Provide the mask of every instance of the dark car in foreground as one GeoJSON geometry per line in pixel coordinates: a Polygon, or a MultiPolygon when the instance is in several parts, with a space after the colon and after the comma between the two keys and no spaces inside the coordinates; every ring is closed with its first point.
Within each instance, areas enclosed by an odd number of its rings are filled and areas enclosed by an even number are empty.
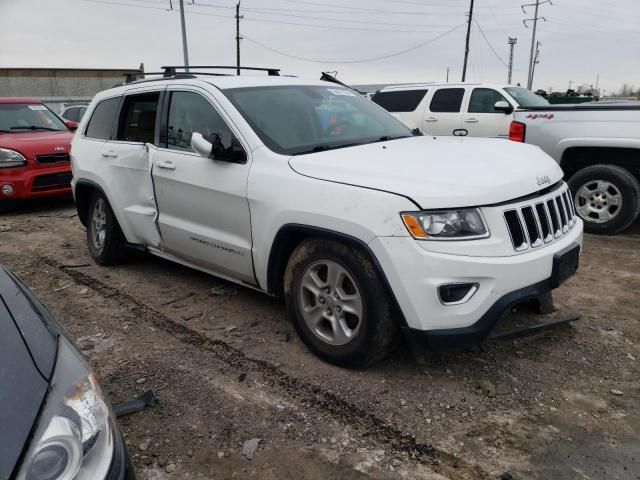
{"type": "Polygon", "coordinates": [[[62,328],[33,294],[10,272],[0,265],[0,480],[89,480],[134,479],[134,474],[112,408],[102,392],[94,373],[62,328]]]}

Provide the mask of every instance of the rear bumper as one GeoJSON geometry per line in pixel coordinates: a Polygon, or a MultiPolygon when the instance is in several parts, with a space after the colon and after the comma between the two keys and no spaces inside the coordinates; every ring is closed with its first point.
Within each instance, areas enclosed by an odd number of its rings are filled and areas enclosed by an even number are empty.
{"type": "Polygon", "coordinates": [[[40,198],[65,195],[71,194],[71,171],[70,164],[66,163],[61,165],[49,166],[34,166],[30,165],[22,168],[15,168],[4,170],[0,170],[0,188],[5,185],[11,185],[13,188],[13,194],[5,196],[0,189],[0,201],[5,200],[19,200],[40,198]]]}

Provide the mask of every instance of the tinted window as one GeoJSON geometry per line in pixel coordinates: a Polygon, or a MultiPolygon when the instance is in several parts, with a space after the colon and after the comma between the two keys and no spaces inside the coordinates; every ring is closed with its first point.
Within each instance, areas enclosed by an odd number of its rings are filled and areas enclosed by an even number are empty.
{"type": "Polygon", "coordinates": [[[399,91],[377,92],[372,98],[373,101],[390,112],[411,112],[415,110],[427,92],[427,90],[407,90],[403,91],[399,91]]]}
{"type": "Polygon", "coordinates": [[[149,93],[134,95],[130,95],[125,98],[120,115],[118,130],[117,140],[146,143],[154,143],[156,118],[158,108],[159,96],[158,92],[149,93]]]}
{"type": "Polygon", "coordinates": [[[391,115],[357,93],[343,87],[294,85],[282,86],[254,87],[227,89],[222,91],[243,116],[267,147],[278,153],[288,155],[306,154],[329,149],[380,141],[381,138],[394,139],[412,136],[411,131],[391,115]]]}
{"type": "Polygon", "coordinates": [[[475,88],[472,93],[470,99],[468,110],[469,113],[503,113],[501,112],[496,112],[494,107],[496,102],[501,101],[507,101],[504,96],[495,90],[487,88],[475,88]]]}
{"type": "Polygon", "coordinates": [[[190,92],[174,92],[171,96],[168,119],[167,138],[167,148],[185,151],[191,151],[191,136],[195,131],[218,142],[218,152],[221,147],[230,152],[235,148],[241,147],[225,121],[205,98],[198,94],[190,92]]]}
{"type": "Polygon", "coordinates": [[[79,107],[78,110],[78,122],[81,121],[85,114],[87,110],[87,107],[79,107]]]}
{"type": "Polygon", "coordinates": [[[80,120],[80,116],[79,113],[80,109],[78,107],[74,107],[66,110],[65,114],[62,116],[67,120],[74,121],[78,122],[80,120]]]}
{"type": "Polygon", "coordinates": [[[461,107],[463,97],[465,92],[464,88],[444,88],[436,91],[431,101],[430,108],[430,112],[459,112],[461,107]]]}
{"type": "Polygon", "coordinates": [[[118,97],[101,101],[94,110],[87,127],[85,133],[87,137],[107,140],[111,139],[112,130],[114,118],[116,114],[118,106],[120,102],[120,98],[118,97]]]}

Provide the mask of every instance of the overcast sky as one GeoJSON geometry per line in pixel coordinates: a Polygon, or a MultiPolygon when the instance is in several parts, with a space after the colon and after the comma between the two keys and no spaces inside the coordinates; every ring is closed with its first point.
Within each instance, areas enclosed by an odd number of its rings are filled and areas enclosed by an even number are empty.
{"type": "MultiPolygon", "coordinates": [[[[451,68],[450,81],[459,81],[462,69],[468,0],[242,0],[242,64],[247,65],[281,67],[284,73],[318,79],[321,70],[338,70],[340,79],[348,83],[389,83],[445,80],[447,66],[451,68]]],[[[148,72],[166,64],[183,64],[178,0],[172,0],[173,11],[169,10],[170,0],[0,0],[0,67],[50,67],[135,68],[143,61],[148,72]]],[[[565,90],[569,83],[595,85],[599,73],[599,86],[609,92],[628,82],[640,88],[640,0],[552,0],[554,5],[542,4],[539,14],[548,20],[539,22],[540,62],[536,69],[534,88],[565,90]]],[[[514,61],[514,82],[526,83],[531,33],[523,24],[523,19],[533,17],[533,7],[526,7],[526,15],[517,0],[475,0],[474,17],[467,80],[504,83],[507,76],[508,36],[517,37],[514,61]]],[[[190,64],[235,64],[235,0],[185,0],[190,64]]]]}

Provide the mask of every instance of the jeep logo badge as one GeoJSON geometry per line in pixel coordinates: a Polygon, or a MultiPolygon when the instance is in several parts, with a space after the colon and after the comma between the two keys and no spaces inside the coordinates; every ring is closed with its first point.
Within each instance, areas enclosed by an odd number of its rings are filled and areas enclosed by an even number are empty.
{"type": "Polygon", "coordinates": [[[550,184],[551,182],[551,181],[550,177],[545,175],[545,176],[540,177],[536,177],[537,183],[540,187],[541,186],[545,184],[550,184]]]}
{"type": "Polygon", "coordinates": [[[66,149],[62,146],[58,146],[54,148],[54,151],[63,151],[66,149]]]}

